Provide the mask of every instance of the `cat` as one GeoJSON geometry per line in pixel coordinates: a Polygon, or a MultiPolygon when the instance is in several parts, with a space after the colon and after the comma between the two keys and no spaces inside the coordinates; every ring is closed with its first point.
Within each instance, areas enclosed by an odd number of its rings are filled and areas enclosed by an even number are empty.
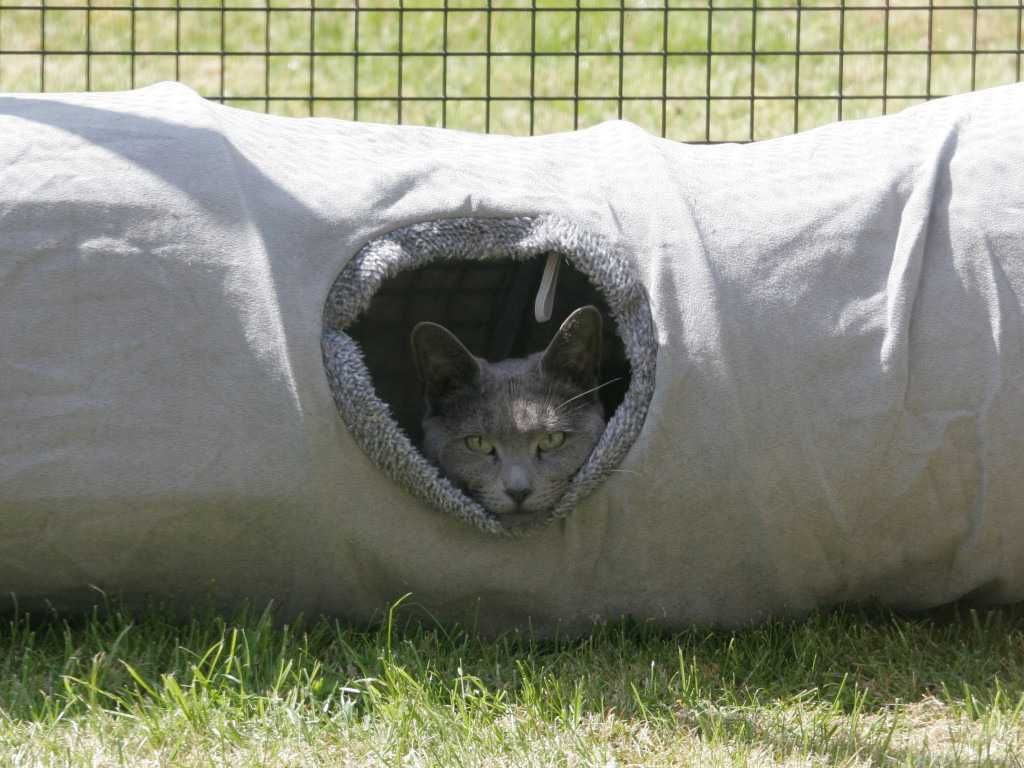
{"type": "Polygon", "coordinates": [[[546,349],[525,358],[511,358],[493,363],[474,356],[449,330],[435,323],[418,322],[411,334],[414,362],[425,392],[426,409],[423,421],[423,452],[450,480],[494,514],[507,521],[524,522],[543,515],[562,497],[574,475],[588,458],[605,427],[604,408],[596,395],[601,359],[602,317],[594,305],[575,310],[563,323],[546,349]]]}

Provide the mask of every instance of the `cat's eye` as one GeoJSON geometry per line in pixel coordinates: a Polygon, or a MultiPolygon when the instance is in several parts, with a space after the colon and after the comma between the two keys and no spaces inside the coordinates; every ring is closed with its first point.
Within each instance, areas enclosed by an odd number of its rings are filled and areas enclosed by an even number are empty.
{"type": "Polygon", "coordinates": [[[559,431],[546,433],[538,440],[538,449],[541,451],[549,451],[557,449],[564,443],[566,436],[565,432],[559,431]]]}
{"type": "Polygon", "coordinates": [[[470,435],[465,438],[465,444],[472,451],[483,454],[489,454],[493,453],[495,449],[494,444],[489,441],[481,435],[470,435]]]}

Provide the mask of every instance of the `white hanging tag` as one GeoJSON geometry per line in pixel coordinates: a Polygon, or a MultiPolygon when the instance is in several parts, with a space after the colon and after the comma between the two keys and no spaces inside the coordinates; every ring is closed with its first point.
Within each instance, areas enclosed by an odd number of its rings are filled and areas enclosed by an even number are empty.
{"type": "Polygon", "coordinates": [[[559,255],[553,253],[548,256],[536,297],[534,309],[536,322],[541,323],[549,321],[552,315],[556,284],[561,261],[559,255]]]}

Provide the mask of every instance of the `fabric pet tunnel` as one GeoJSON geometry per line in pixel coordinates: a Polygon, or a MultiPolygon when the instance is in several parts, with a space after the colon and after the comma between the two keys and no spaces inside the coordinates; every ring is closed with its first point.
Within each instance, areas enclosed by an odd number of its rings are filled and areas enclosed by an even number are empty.
{"type": "Polygon", "coordinates": [[[91,605],[97,587],[130,600],[274,601],[284,609],[369,619],[406,592],[430,616],[490,630],[576,631],[625,615],[662,624],[732,626],[852,600],[921,609],[964,597],[1002,603],[1024,598],[1024,320],[1024,86],[1010,86],[936,101],[889,117],[836,124],[795,136],[748,145],[688,146],[656,138],[624,122],[530,139],[262,115],[211,104],[181,85],[163,84],[123,94],[0,96],[0,587],[23,607],[91,605]],[[408,356],[408,331],[420,319],[445,322],[479,355],[493,360],[542,349],[566,315],[587,303],[604,315],[607,427],[597,447],[549,518],[528,531],[513,531],[446,480],[418,448],[419,389],[408,356]],[[560,264],[549,321],[536,320],[536,296],[547,264],[560,264]]]}

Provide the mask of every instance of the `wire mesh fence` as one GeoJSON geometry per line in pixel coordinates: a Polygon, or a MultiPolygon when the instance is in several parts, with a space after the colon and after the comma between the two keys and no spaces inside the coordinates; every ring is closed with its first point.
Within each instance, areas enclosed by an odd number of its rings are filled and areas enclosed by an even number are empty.
{"type": "Polygon", "coordinates": [[[888,113],[931,98],[1022,80],[1024,0],[930,0],[692,0],[658,5],[643,0],[367,0],[0,0],[0,91],[124,90],[163,80],[181,80],[205,96],[231,105],[282,114],[445,126],[479,131],[532,134],[583,127],[610,118],[626,118],[669,138],[703,142],[756,140],[786,134],[836,120],[888,113]]]}

